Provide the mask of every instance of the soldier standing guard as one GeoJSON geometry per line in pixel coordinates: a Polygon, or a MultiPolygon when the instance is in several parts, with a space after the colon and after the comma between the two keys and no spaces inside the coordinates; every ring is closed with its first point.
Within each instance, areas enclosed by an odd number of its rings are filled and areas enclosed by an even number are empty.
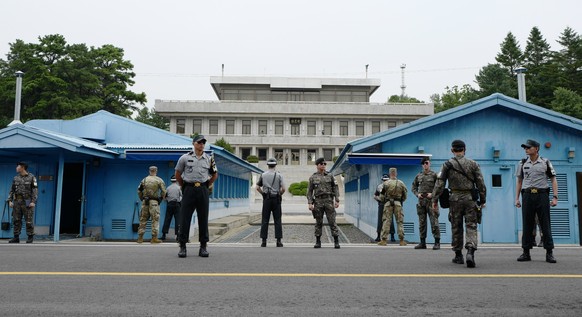
{"type": "Polygon", "coordinates": [[[454,140],[451,145],[451,151],[455,156],[444,163],[438,175],[438,179],[432,194],[433,208],[437,208],[438,198],[443,191],[447,180],[452,193],[449,198],[450,204],[450,218],[452,229],[452,248],[455,253],[452,263],[465,264],[462,253],[463,243],[463,219],[465,223],[465,229],[467,256],[466,254],[467,267],[471,268],[475,268],[475,262],[474,253],[477,248],[477,237],[478,209],[485,208],[486,196],[486,189],[481,171],[479,166],[475,161],[465,157],[465,143],[461,140],[454,140]],[[480,208],[477,204],[478,199],[480,202],[480,208]]]}
{"type": "Polygon", "coordinates": [[[167,194],[166,199],[167,203],[166,208],[166,213],[163,224],[162,229],[162,235],[161,240],[165,240],[170,227],[172,216],[174,219],[175,226],[174,229],[175,234],[177,242],[179,223],[179,215],[180,207],[182,196],[182,191],[180,187],[176,182],[175,176],[172,176],[170,180],[171,180],[171,185],[167,189],[167,194]]]}
{"type": "Polygon", "coordinates": [[[311,210],[316,221],[315,230],[316,243],[313,248],[321,248],[321,240],[323,221],[323,214],[325,213],[334,241],[334,249],[340,249],[338,234],[339,236],[339,231],[336,222],[336,213],[335,208],[339,208],[339,191],[337,183],[334,177],[326,171],[326,163],[324,158],[319,158],[315,161],[317,168],[317,172],[312,175],[309,179],[308,192],[307,191],[308,207],[311,210]]]}
{"type": "Polygon", "coordinates": [[[149,175],[143,179],[138,187],[138,195],[142,203],[140,215],[140,222],[138,230],[138,238],[137,243],[143,243],[143,234],[144,236],[147,221],[151,218],[151,232],[152,236],[151,243],[158,243],[162,242],[158,239],[158,235],[160,212],[159,205],[166,195],[166,189],[164,181],[157,176],[157,166],[149,166],[149,175]]]}
{"type": "Polygon", "coordinates": [[[36,179],[33,174],[27,172],[28,165],[23,162],[19,162],[16,167],[16,171],[18,174],[14,177],[8,199],[10,208],[13,208],[13,231],[14,235],[13,239],[9,240],[9,243],[19,243],[22,226],[22,217],[24,217],[26,224],[26,231],[28,238],[26,243],[32,243],[34,239],[34,208],[35,208],[38,196],[38,188],[36,179]]]}
{"type": "Polygon", "coordinates": [[[196,210],[198,219],[199,235],[200,246],[199,253],[199,257],[208,257],[207,244],[209,240],[208,225],[209,201],[210,190],[212,189],[214,181],[218,178],[218,173],[213,156],[204,152],[205,145],[207,141],[203,135],[196,135],[193,139],[193,150],[181,156],[176,165],[175,170],[175,177],[183,192],[183,198],[181,203],[179,233],[178,237],[180,248],[178,255],[181,259],[187,257],[186,243],[188,242],[191,222],[194,211],[196,210]]]}
{"type": "Polygon", "coordinates": [[[282,196],[285,191],[285,186],[283,178],[281,174],[275,171],[277,160],[274,158],[269,158],[267,162],[269,169],[261,175],[257,183],[256,190],[263,196],[262,217],[261,231],[260,235],[262,239],[261,247],[266,247],[267,245],[268,230],[271,211],[273,214],[275,229],[276,247],[284,247],[281,241],[282,237],[282,224],[281,220],[282,216],[281,204],[282,200],[282,196]]]}
{"type": "MultiPolygon", "coordinates": [[[[378,203],[378,209],[377,232],[377,236],[374,242],[379,242],[381,239],[381,234],[384,220],[384,201],[380,199],[380,195],[382,191],[383,187],[383,182],[389,179],[389,177],[386,173],[382,177],[382,183],[379,184],[374,194],[374,198],[378,203]]],[[[394,233],[395,233],[394,226],[394,220],[393,218],[389,221],[391,222],[390,233],[391,238],[390,239],[391,242],[395,242],[394,233]]]]}
{"type": "Polygon", "coordinates": [[[385,202],[384,209],[384,222],[381,237],[381,241],[377,244],[383,246],[387,245],[387,237],[391,227],[390,219],[395,215],[397,223],[398,229],[397,229],[401,246],[406,246],[407,244],[404,238],[404,232],[403,223],[404,217],[402,209],[402,204],[407,198],[407,187],[402,181],[397,179],[397,168],[389,168],[389,179],[383,183],[383,187],[381,196],[385,202]]]}
{"type": "Polygon", "coordinates": [[[412,191],[418,198],[418,204],[416,205],[419,221],[420,243],[414,249],[426,249],[427,223],[427,215],[430,221],[432,232],[435,242],[433,246],[433,250],[440,250],[440,231],[438,219],[439,217],[439,208],[433,209],[431,200],[433,191],[437,178],[437,174],[430,169],[431,165],[431,161],[428,157],[424,157],[421,162],[423,169],[415,178],[412,185],[412,191]]]}

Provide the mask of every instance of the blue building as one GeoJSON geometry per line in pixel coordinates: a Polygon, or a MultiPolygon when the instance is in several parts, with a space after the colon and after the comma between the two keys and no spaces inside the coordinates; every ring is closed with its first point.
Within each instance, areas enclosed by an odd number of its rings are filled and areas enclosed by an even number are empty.
{"type": "MultiPolygon", "coordinates": [[[[343,174],[345,185],[345,216],[370,236],[375,235],[377,204],[372,198],[375,188],[381,181],[381,176],[391,167],[398,167],[398,178],[403,180],[410,190],[415,175],[421,171],[420,160],[423,156],[432,156],[432,169],[438,172],[445,161],[452,156],[450,144],[453,139],[463,139],[467,145],[466,155],[480,163],[487,188],[487,205],[483,213],[482,223],[479,227],[479,240],[486,243],[516,243],[520,241],[522,232],[521,211],[514,206],[517,163],[526,156],[520,145],[528,139],[534,139],[541,143],[540,155],[551,160],[556,170],[559,189],[559,201],[556,207],[551,208],[552,231],[555,243],[568,244],[580,244],[582,240],[582,217],[578,207],[582,201],[582,159],[579,152],[582,147],[582,121],[556,112],[499,94],[494,94],[488,97],[363,138],[347,143],[331,170],[333,174],[343,174]]],[[[417,201],[413,195],[404,204],[406,240],[419,242],[418,219],[415,205],[417,201]]],[[[448,220],[448,209],[443,209],[440,216],[441,242],[451,242],[451,229],[448,220]]],[[[429,231],[427,242],[432,239],[429,231]]]]}
{"type": "MultiPolygon", "coordinates": [[[[35,232],[39,235],[54,235],[54,240],[58,242],[60,234],[70,234],[99,236],[104,239],[136,239],[137,233],[132,230],[132,223],[138,223],[139,201],[137,195],[137,187],[141,179],[148,174],[148,166],[158,165],[158,175],[169,185],[177,159],[192,148],[191,139],[103,111],[72,120],[33,120],[23,124],[18,123],[0,130],[0,195],[8,196],[17,161],[28,162],[30,172],[37,177],[39,194],[35,215],[35,232]]],[[[206,151],[213,152],[219,172],[210,204],[210,219],[248,211],[250,204],[251,174],[263,171],[219,147],[207,144],[206,151]]],[[[12,229],[0,231],[0,238],[12,237],[12,229]]],[[[162,219],[165,212],[165,203],[161,203],[162,219]]],[[[23,239],[27,234],[22,230],[23,239]]]]}

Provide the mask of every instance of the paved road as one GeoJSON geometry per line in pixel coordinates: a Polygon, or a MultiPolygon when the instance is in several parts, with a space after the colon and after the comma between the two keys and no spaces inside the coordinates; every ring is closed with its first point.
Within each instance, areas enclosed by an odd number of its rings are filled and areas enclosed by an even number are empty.
{"type": "Polygon", "coordinates": [[[437,316],[483,315],[518,316],[582,316],[582,247],[559,247],[555,252],[558,264],[545,263],[543,250],[535,249],[532,254],[534,261],[521,264],[515,261],[521,250],[516,246],[482,246],[477,253],[477,268],[471,269],[451,263],[451,250],[415,250],[411,247],[359,245],[346,245],[337,251],[327,244],[321,249],[313,249],[311,244],[288,244],[283,248],[261,248],[253,244],[210,244],[210,258],[194,256],[195,246],[189,246],[190,256],[185,259],[178,259],[176,243],[157,245],[126,243],[81,243],[69,241],[58,244],[47,243],[10,245],[0,240],[0,316],[165,316],[183,314],[190,316],[377,316],[395,315],[414,316],[422,315],[437,316]]]}

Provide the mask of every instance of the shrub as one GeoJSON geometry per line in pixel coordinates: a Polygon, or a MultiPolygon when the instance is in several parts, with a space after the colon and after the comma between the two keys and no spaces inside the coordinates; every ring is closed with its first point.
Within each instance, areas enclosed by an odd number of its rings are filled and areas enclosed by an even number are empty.
{"type": "Polygon", "coordinates": [[[257,156],[253,155],[249,155],[248,157],[247,155],[246,161],[250,163],[257,163],[259,162],[259,158],[257,156]]]}
{"type": "Polygon", "coordinates": [[[303,182],[296,183],[292,183],[289,187],[289,191],[292,195],[299,196],[306,196],[308,187],[308,181],[301,181],[303,182]]]}

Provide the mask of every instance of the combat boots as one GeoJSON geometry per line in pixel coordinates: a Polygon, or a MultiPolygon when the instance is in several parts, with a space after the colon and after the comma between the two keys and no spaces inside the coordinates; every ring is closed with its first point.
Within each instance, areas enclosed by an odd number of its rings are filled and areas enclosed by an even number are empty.
{"type": "Polygon", "coordinates": [[[383,239],[379,241],[378,244],[378,245],[382,246],[386,246],[387,244],[387,240],[383,239]]]}
{"type": "Polygon", "coordinates": [[[426,243],[425,239],[421,239],[421,242],[413,248],[416,249],[426,249],[427,247],[426,248],[426,243]]]}
{"type": "Polygon", "coordinates": [[[400,241],[399,245],[402,246],[406,246],[407,244],[405,240],[404,239],[400,239],[400,241]]]}
{"type": "Polygon", "coordinates": [[[380,235],[382,234],[378,233],[376,239],[373,241],[378,242],[382,239],[381,238],[380,235]]]}
{"type": "Polygon", "coordinates": [[[458,264],[464,264],[464,260],[463,258],[462,251],[460,250],[456,251],[455,252],[455,258],[452,259],[452,262],[458,264]]]}
{"type": "Polygon", "coordinates": [[[467,267],[470,268],[474,268],[476,263],[475,262],[474,254],[475,250],[474,248],[469,248],[467,252],[466,259],[467,267]]]}
{"type": "Polygon", "coordinates": [[[338,236],[334,236],[334,248],[336,249],[340,249],[339,238],[338,236]]]}
{"type": "Polygon", "coordinates": [[[279,247],[283,247],[283,243],[281,242],[281,238],[277,238],[276,246],[279,247]]]}
{"type": "Polygon", "coordinates": [[[433,246],[433,250],[439,250],[440,248],[440,238],[435,238],[435,242],[433,246]]]}
{"type": "Polygon", "coordinates": [[[199,256],[202,257],[209,257],[209,253],[206,249],[207,245],[205,241],[204,243],[201,243],[199,251],[199,256]]]}
{"type": "Polygon", "coordinates": [[[314,246],[314,248],[321,248],[321,240],[320,236],[316,236],[316,242],[314,246]]]}
{"type": "Polygon", "coordinates": [[[163,233],[160,239],[161,240],[163,241],[166,240],[166,233],[163,233]]]}
{"type": "Polygon", "coordinates": [[[163,242],[156,237],[158,236],[154,236],[151,240],[151,242],[150,240],[151,244],[157,244],[163,242]]]}
{"type": "Polygon", "coordinates": [[[8,243],[20,243],[20,241],[19,236],[14,236],[13,238],[8,241],[8,243]]]}
{"type": "Polygon", "coordinates": [[[546,262],[551,263],[555,263],[557,262],[553,256],[553,251],[551,250],[547,250],[546,257],[546,262]]]}
{"type": "Polygon", "coordinates": [[[187,256],[186,243],[180,242],[180,249],[178,255],[179,258],[186,258],[187,256]]]}
{"type": "Polygon", "coordinates": [[[396,241],[394,235],[395,234],[391,234],[390,242],[391,240],[391,242],[395,242],[396,241]]]}
{"type": "Polygon", "coordinates": [[[33,243],[34,237],[34,235],[28,235],[28,239],[27,239],[26,243],[33,243]]]}
{"type": "Polygon", "coordinates": [[[139,244],[143,243],[143,234],[138,234],[138,236],[137,243],[139,244]]]}
{"type": "Polygon", "coordinates": [[[530,251],[529,248],[524,248],[523,251],[522,255],[520,255],[520,257],[516,260],[520,262],[531,261],[530,251]]]}

